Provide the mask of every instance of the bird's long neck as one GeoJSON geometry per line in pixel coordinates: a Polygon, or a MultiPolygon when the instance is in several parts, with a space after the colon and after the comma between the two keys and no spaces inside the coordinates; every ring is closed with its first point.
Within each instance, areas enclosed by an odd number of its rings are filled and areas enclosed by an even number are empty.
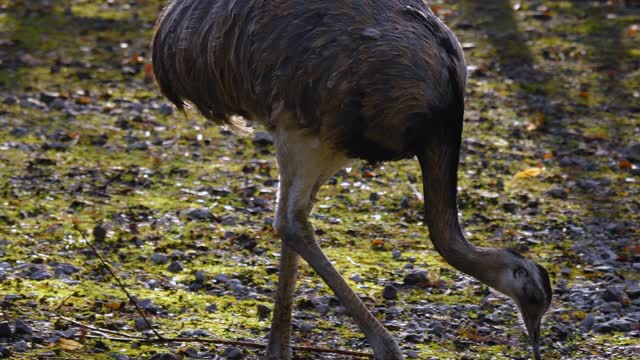
{"type": "Polygon", "coordinates": [[[430,236],[435,248],[450,265],[492,287],[500,289],[499,272],[504,265],[500,260],[499,249],[477,247],[466,240],[459,221],[456,198],[457,190],[457,173],[460,143],[459,133],[449,134],[445,132],[442,136],[431,138],[430,142],[426,144],[423,152],[418,154],[423,176],[423,181],[425,201],[425,220],[430,232],[430,236]]]}

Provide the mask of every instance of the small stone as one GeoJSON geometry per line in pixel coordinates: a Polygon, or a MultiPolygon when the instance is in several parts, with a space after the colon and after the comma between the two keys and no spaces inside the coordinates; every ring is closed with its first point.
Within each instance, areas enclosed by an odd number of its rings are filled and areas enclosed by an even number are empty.
{"type": "Polygon", "coordinates": [[[351,280],[354,282],[359,284],[364,282],[366,280],[360,276],[361,275],[355,274],[351,276],[350,279],[351,280]]]}
{"type": "Polygon", "coordinates": [[[244,355],[240,349],[235,347],[229,347],[224,350],[222,356],[226,358],[234,360],[241,359],[245,356],[244,355]]]}
{"type": "Polygon", "coordinates": [[[127,355],[118,353],[110,353],[109,355],[111,359],[116,360],[130,360],[130,359],[127,355]]]}
{"type": "Polygon", "coordinates": [[[10,358],[11,354],[11,353],[10,349],[2,345],[0,345],[0,358],[10,358]]]}
{"type": "Polygon", "coordinates": [[[46,270],[42,269],[38,270],[37,270],[29,275],[29,278],[33,280],[39,281],[51,278],[54,277],[52,273],[46,270]]]}
{"type": "Polygon", "coordinates": [[[629,160],[640,163],[640,143],[636,143],[628,147],[625,151],[625,155],[629,160]]]}
{"type": "Polygon", "coordinates": [[[568,192],[563,188],[559,187],[557,188],[552,189],[548,191],[547,190],[547,194],[554,198],[559,199],[566,200],[568,197],[568,192]]]}
{"type": "Polygon", "coordinates": [[[144,318],[140,317],[138,318],[136,318],[134,324],[136,329],[139,330],[145,330],[149,329],[149,325],[147,323],[144,318]]]}
{"type": "Polygon", "coordinates": [[[19,319],[16,319],[14,327],[14,332],[17,336],[18,335],[22,334],[29,335],[33,333],[33,331],[30,326],[26,324],[23,320],[19,319]]]}
{"type": "Polygon", "coordinates": [[[412,285],[421,283],[428,282],[428,272],[425,270],[415,269],[417,270],[412,270],[407,274],[405,275],[404,280],[403,280],[405,284],[412,285]]]}
{"type": "Polygon", "coordinates": [[[588,332],[592,329],[594,325],[596,320],[594,315],[592,314],[588,314],[582,321],[579,326],[580,331],[584,333],[588,332]]]}
{"type": "Polygon", "coordinates": [[[168,258],[164,254],[158,253],[154,253],[151,257],[151,261],[156,264],[161,265],[161,264],[165,264],[168,262],[168,258]]]}
{"type": "Polygon", "coordinates": [[[210,209],[208,208],[199,208],[195,209],[189,209],[186,211],[186,215],[189,220],[202,221],[211,221],[215,218],[214,217],[210,209]]]}
{"type": "Polygon", "coordinates": [[[279,269],[278,267],[274,266],[267,266],[265,269],[266,273],[269,275],[275,274],[278,273],[279,269]]]}
{"type": "Polygon", "coordinates": [[[184,268],[180,261],[175,261],[169,265],[167,269],[169,271],[173,273],[177,273],[182,271],[184,268]]]}
{"type": "Polygon", "coordinates": [[[382,296],[384,299],[391,300],[396,300],[398,297],[398,291],[396,287],[390,284],[386,284],[388,285],[385,285],[382,292],[382,296]]]}
{"type": "Polygon", "coordinates": [[[611,302],[617,302],[622,304],[627,303],[628,303],[628,299],[623,289],[619,286],[611,286],[606,288],[604,293],[602,297],[604,301],[611,302]]]}
{"type": "Polygon", "coordinates": [[[160,307],[157,305],[153,303],[151,299],[144,299],[136,301],[137,305],[142,309],[150,313],[155,315],[156,314],[160,311],[160,307]]]}
{"type": "Polygon", "coordinates": [[[45,352],[40,352],[38,355],[38,359],[45,360],[47,360],[52,359],[57,357],[57,354],[53,351],[43,351],[45,352]]]}
{"type": "Polygon", "coordinates": [[[80,269],[71,264],[65,263],[64,263],[56,266],[55,266],[54,270],[56,274],[60,274],[71,275],[75,273],[80,271],[80,269]]]}
{"type": "Polygon", "coordinates": [[[11,338],[12,336],[12,331],[10,326],[8,322],[6,321],[2,321],[4,322],[0,322],[0,338],[11,338]]]}
{"type": "Polygon", "coordinates": [[[150,360],[180,360],[183,358],[180,356],[176,355],[172,353],[157,353],[150,357],[150,360]]]}
{"type": "Polygon", "coordinates": [[[258,304],[257,307],[257,312],[259,316],[260,319],[264,319],[269,317],[272,311],[270,307],[262,304],[258,304]]]}
{"type": "Polygon", "coordinates": [[[327,304],[321,304],[317,306],[316,306],[315,310],[322,316],[326,315],[329,312],[330,308],[327,304]]]}
{"type": "Polygon", "coordinates": [[[640,298],[640,286],[631,286],[633,287],[629,287],[626,292],[628,296],[632,299],[636,299],[640,298]]]}
{"type": "Polygon", "coordinates": [[[411,350],[407,350],[406,353],[407,357],[413,359],[417,359],[419,357],[419,353],[417,351],[411,350]]]}
{"type": "Polygon", "coordinates": [[[260,146],[264,146],[269,145],[273,143],[273,138],[270,133],[266,132],[256,132],[253,139],[253,143],[260,146]]]}
{"type": "Polygon", "coordinates": [[[396,260],[400,260],[402,256],[402,252],[399,250],[396,249],[392,250],[392,258],[396,260]]]}
{"type": "Polygon", "coordinates": [[[217,305],[215,304],[209,304],[206,308],[207,312],[212,313],[217,311],[217,305]]]}
{"type": "Polygon", "coordinates": [[[166,104],[163,104],[158,107],[158,112],[164,115],[169,115],[173,114],[173,109],[170,105],[166,104]]]}
{"type": "Polygon", "coordinates": [[[27,342],[24,340],[20,340],[13,344],[13,351],[21,353],[28,351],[28,347],[29,349],[27,342]]]}
{"type": "Polygon", "coordinates": [[[107,230],[103,227],[100,225],[96,225],[94,228],[92,233],[95,241],[98,242],[103,242],[105,239],[107,234],[107,230]]]}

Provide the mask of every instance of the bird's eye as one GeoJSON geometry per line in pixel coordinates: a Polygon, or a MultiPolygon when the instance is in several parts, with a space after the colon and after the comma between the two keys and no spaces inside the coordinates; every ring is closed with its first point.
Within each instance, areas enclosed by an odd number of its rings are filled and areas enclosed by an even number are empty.
{"type": "Polygon", "coordinates": [[[528,272],[523,268],[516,268],[518,269],[514,270],[514,277],[519,278],[520,278],[524,277],[528,275],[528,272]]]}

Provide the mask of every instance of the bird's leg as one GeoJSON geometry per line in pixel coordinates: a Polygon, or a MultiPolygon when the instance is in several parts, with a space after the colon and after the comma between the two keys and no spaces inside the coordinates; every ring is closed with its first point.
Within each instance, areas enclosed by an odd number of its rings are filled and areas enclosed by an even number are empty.
{"type": "Polygon", "coordinates": [[[292,358],[290,343],[292,306],[296,280],[298,263],[299,256],[283,242],[281,246],[278,285],[277,291],[275,297],[275,303],[268,343],[266,358],[270,360],[287,360],[292,358]]]}
{"type": "Polygon", "coordinates": [[[379,323],[349,286],[322,251],[315,239],[313,229],[308,219],[317,189],[336,171],[347,163],[348,159],[343,155],[333,150],[316,138],[311,138],[298,131],[278,130],[274,137],[280,176],[280,198],[276,217],[277,229],[283,241],[305,259],[327,284],[344,305],[357,324],[365,334],[374,351],[374,355],[377,359],[392,360],[403,359],[401,350],[389,332],[379,323]]]}

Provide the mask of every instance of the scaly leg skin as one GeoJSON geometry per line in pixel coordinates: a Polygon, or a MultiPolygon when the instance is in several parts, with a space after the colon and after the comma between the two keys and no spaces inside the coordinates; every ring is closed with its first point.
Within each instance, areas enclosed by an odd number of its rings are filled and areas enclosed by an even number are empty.
{"type": "Polygon", "coordinates": [[[275,303],[268,343],[266,354],[266,359],[271,360],[288,360],[292,358],[292,354],[290,342],[293,295],[295,288],[299,256],[283,242],[281,248],[279,275],[277,291],[275,297],[275,303]]]}

